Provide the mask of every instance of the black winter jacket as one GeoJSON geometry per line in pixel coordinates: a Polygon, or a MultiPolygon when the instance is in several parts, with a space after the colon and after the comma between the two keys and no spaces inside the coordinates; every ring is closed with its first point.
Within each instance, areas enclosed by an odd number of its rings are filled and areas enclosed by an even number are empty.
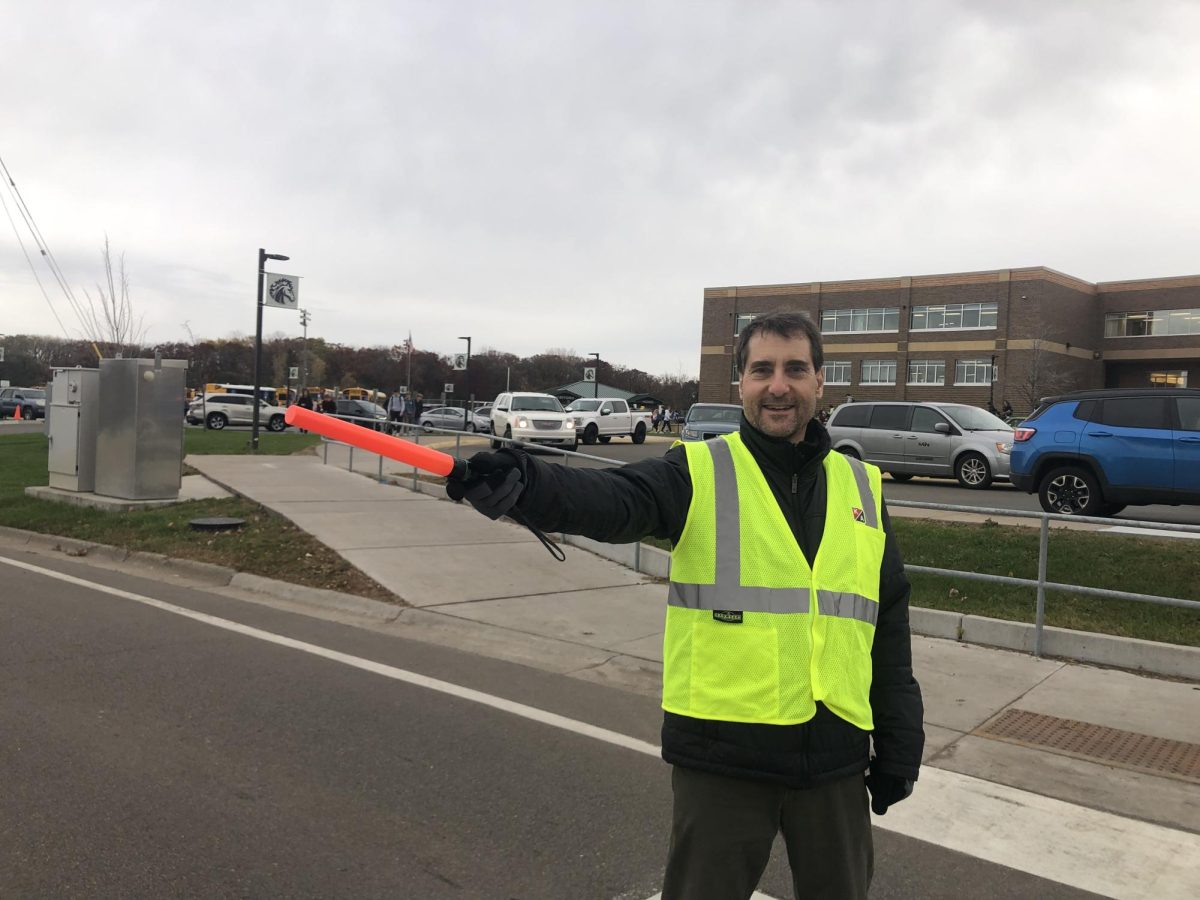
{"type": "MultiPolygon", "coordinates": [[[[922,695],[912,673],[908,605],[909,587],[885,507],[881,516],[886,535],[880,587],[880,606],[872,652],[873,672],[870,698],[876,730],[870,735],[834,714],[819,702],[814,718],[802,724],[784,726],[711,721],[665,712],[662,734],[662,757],[669,763],[727,775],[782,783],[793,788],[812,787],[866,770],[874,741],[873,771],[916,780],[924,741],[922,695]]],[[[662,457],[610,469],[581,469],[549,464],[515,450],[527,484],[517,506],[531,522],[549,532],[573,533],[610,543],[634,542],[649,535],[678,542],[685,524],[693,492],[684,447],[674,446],[662,457]]],[[[810,423],[803,443],[795,444],[760,433],[743,417],[740,429],[743,441],[762,469],[803,553],[812,565],[824,531],[826,488],[822,459],[831,450],[827,431],[816,420],[810,423]]]]}

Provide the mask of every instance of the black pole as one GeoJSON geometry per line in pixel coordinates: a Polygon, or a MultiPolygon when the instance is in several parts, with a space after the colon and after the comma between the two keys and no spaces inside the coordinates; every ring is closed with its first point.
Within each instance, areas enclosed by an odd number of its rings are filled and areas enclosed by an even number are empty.
{"type": "Polygon", "coordinates": [[[252,452],[257,452],[259,444],[260,406],[260,375],[261,365],[264,268],[266,259],[286,261],[290,258],[285,255],[267,253],[264,248],[259,248],[258,255],[255,354],[254,371],[254,387],[252,422],[252,452]]]}
{"type": "Polygon", "coordinates": [[[469,421],[473,419],[470,407],[470,372],[471,340],[471,336],[460,336],[460,339],[467,341],[467,348],[466,361],[464,369],[465,394],[464,403],[464,421],[463,430],[467,432],[469,421]]]}
{"type": "Polygon", "coordinates": [[[593,382],[594,386],[594,399],[598,399],[599,369],[600,353],[592,353],[588,354],[595,358],[595,369],[593,382]]]}
{"type": "Polygon", "coordinates": [[[259,443],[260,410],[259,403],[261,358],[264,267],[267,254],[264,248],[260,248],[258,252],[257,279],[256,326],[255,348],[253,409],[252,416],[252,452],[257,452],[259,443]]]}

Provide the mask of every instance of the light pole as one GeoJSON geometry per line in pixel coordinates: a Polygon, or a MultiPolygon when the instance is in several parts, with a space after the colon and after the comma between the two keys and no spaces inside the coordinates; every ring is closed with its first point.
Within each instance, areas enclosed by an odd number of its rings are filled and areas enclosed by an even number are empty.
{"type": "Polygon", "coordinates": [[[300,310],[303,331],[302,340],[302,357],[301,380],[300,388],[297,399],[306,395],[307,391],[308,360],[307,345],[307,327],[310,320],[310,313],[306,310],[300,310]]]}
{"type": "Polygon", "coordinates": [[[289,259],[287,255],[269,254],[261,247],[258,252],[258,262],[256,318],[256,327],[252,429],[252,452],[257,452],[259,441],[260,409],[260,381],[262,338],[262,324],[264,269],[266,259],[284,261],[289,259]]]}
{"type": "Polygon", "coordinates": [[[467,341],[467,346],[466,363],[464,367],[465,394],[464,405],[464,420],[463,431],[468,430],[468,425],[472,418],[470,406],[471,395],[470,390],[470,374],[471,336],[459,336],[458,339],[467,341]]]}
{"type": "Polygon", "coordinates": [[[595,359],[595,376],[593,380],[594,388],[594,399],[598,398],[599,368],[600,354],[595,352],[587,354],[595,359]]]}

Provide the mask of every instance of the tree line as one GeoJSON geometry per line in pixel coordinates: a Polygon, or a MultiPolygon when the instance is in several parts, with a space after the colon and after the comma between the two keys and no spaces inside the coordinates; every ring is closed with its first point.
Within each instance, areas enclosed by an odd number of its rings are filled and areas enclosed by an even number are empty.
{"type": "MultiPolygon", "coordinates": [[[[681,375],[652,375],[640,370],[583,357],[567,349],[550,349],[527,358],[489,348],[471,356],[468,371],[455,371],[451,355],[416,349],[409,353],[381,347],[354,347],[310,337],[307,342],[307,386],[329,390],[359,387],[391,392],[404,387],[423,394],[427,400],[441,397],[445,384],[455,385],[449,399],[491,400],[504,391],[546,391],[583,379],[584,367],[598,367],[597,379],[603,384],[634,393],[645,393],[676,409],[685,409],[698,399],[698,380],[681,375]]],[[[55,367],[97,367],[97,353],[114,357],[118,352],[114,346],[45,336],[10,335],[5,338],[5,359],[0,364],[0,376],[15,386],[37,386],[48,382],[55,367]]],[[[164,359],[188,359],[187,386],[200,389],[207,383],[252,383],[254,368],[253,338],[233,338],[125,347],[122,355],[152,357],[157,350],[164,359]]],[[[289,385],[289,367],[303,368],[305,356],[300,338],[275,337],[263,339],[261,384],[281,387],[289,385]]]]}

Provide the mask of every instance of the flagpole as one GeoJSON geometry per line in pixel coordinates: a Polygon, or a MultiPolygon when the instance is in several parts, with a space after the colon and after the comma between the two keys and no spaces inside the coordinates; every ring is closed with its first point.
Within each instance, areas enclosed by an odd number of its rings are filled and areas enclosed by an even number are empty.
{"type": "Polygon", "coordinates": [[[410,330],[407,343],[408,347],[407,362],[407,369],[406,382],[410,397],[415,396],[415,392],[413,389],[411,379],[411,368],[413,344],[410,330]]]}

